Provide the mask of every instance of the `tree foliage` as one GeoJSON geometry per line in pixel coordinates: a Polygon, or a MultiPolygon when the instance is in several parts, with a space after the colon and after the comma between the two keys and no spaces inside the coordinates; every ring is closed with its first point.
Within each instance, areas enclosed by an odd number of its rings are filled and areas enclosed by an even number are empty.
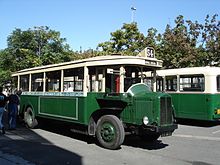
{"type": "Polygon", "coordinates": [[[144,49],[145,38],[143,34],[139,32],[137,25],[137,23],[132,23],[130,24],[124,24],[122,28],[121,29],[111,33],[111,36],[110,41],[107,41],[99,44],[98,47],[103,53],[107,54],[111,54],[115,53],[120,54],[135,55],[139,52],[144,49]]]}
{"type": "MultiPolygon", "coordinates": [[[[10,77],[11,73],[10,70],[4,69],[3,70],[3,65],[5,65],[3,61],[4,61],[2,57],[5,56],[6,58],[5,53],[5,51],[0,51],[0,59],[1,57],[0,64],[0,86],[3,86],[4,84],[8,84],[7,83],[11,78],[10,77]]],[[[8,67],[9,66],[13,65],[13,63],[8,63],[8,67]]]]}
{"type": "Polygon", "coordinates": [[[194,40],[190,35],[188,31],[188,29],[183,18],[183,16],[178,16],[175,21],[176,25],[173,29],[170,25],[167,25],[167,26],[164,33],[161,38],[160,42],[158,44],[160,48],[158,52],[161,59],[164,59],[164,65],[168,68],[177,68],[182,67],[191,66],[195,65],[196,61],[196,45],[194,40]]]}
{"type": "Polygon", "coordinates": [[[217,14],[210,18],[208,14],[205,20],[205,24],[198,23],[197,21],[193,22],[189,20],[184,20],[183,16],[178,16],[175,21],[175,27],[173,28],[168,24],[165,31],[162,35],[161,39],[159,43],[160,48],[158,52],[160,57],[164,62],[164,66],[167,68],[177,68],[191,66],[207,66],[207,65],[211,66],[213,65],[220,66],[219,51],[219,36],[220,24],[217,20],[217,14]]]}
{"type": "MultiPolygon", "coordinates": [[[[52,30],[45,26],[40,27],[34,27],[34,29],[30,29],[23,31],[17,28],[9,35],[7,40],[8,46],[6,49],[0,51],[0,56],[1,60],[0,65],[0,75],[5,82],[8,79],[10,79],[10,72],[42,65],[52,64],[61,62],[70,61],[71,52],[69,50],[69,46],[65,42],[65,38],[61,38],[59,32],[52,30]]],[[[0,82],[4,82],[1,79],[0,82]]]]}
{"type": "Polygon", "coordinates": [[[34,29],[30,29],[23,31],[20,29],[15,29],[12,33],[7,39],[8,47],[3,54],[3,68],[6,68],[12,71],[28,68],[43,65],[57,63],[71,60],[68,57],[68,45],[64,44],[65,38],[60,38],[60,32],[55,31],[51,30],[47,27],[41,26],[43,27],[34,27],[34,29]],[[10,63],[13,62],[13,66],[9,67],[8,63],[10,63]]]}

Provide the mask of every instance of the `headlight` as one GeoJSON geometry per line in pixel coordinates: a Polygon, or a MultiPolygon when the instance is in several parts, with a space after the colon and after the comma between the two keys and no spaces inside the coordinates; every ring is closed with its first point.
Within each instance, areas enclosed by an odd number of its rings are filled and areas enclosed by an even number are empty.
{"type": "Polygon", "coordinates": [[[149,120],[147,116],[146,115],[143,119],[144,126],[145,124],[146,126],[149,122],[149,120]]]}

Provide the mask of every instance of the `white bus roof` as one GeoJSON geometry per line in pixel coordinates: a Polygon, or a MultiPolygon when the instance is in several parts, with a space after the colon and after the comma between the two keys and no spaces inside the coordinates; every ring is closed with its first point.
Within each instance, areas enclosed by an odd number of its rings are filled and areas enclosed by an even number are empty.
{"type": "Polygon", "coordinates": [[[202,74],[207,76],[208,75],[220,75],[220,67],[213,67],[208,66],[204,67],[190,67],[186,68],[172,69],[157,70],[157,75],[160,76],[177,75],[187,75],[198,74],[202,74]]]}
{"type": "Polygon", "coordinates": [[[98,56],[90,58],[79,60],[62,63],[56,64],[47,65],[38,67],[30,68],[18,71],[12,74],[12,76],[20,75],[25,74],[33,73],[44,72],[48,71],[65,69],[82,67],[85,66],[99,66],[118,65],[138,65],[148,67],[157,68],[161,68],[162,66],[162,60],[159,60],[155,58],[142,57],[136,56],[131,56],[113,55],[109,55],[105,56],[98,56]]]}

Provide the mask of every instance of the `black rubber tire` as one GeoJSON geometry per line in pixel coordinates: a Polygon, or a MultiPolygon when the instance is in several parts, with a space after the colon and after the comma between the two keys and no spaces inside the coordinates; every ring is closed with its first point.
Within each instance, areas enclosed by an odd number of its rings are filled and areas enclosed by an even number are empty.
{"type": "Polygon", "coordinates": [[[119,118],[113,115],[107,115],[103,116],[98,120],[96,130],[96,137],[101,146],[108,149],[112,149],[112,150],[120,148],[121,144],[124,142],[125,134],[124,128],[122,123],[119,119],[119,118]]]}
{"type": "Polygon", "coordinates": [[[24,121],[25,123],[28,128],[35,128],[38,124],[37,120],[36,119],[33,111],[31,107],[28,107],[24,113],[24,121]]]}

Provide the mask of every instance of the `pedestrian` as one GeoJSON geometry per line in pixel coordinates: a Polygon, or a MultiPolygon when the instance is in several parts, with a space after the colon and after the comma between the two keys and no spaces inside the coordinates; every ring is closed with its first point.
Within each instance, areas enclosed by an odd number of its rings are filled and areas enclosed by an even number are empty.
{"type": "Polygon", "coordinates": [[[5,110],[5,106],[7,102],[7,98],[3,93],[3,87],[0,87],[0,127],[2,131],[2,134],[5,134],[5,127],[4,127],[2,119],[3,119],[3,115],[5,110]]]}
{"type": "Polygon", "coordinates": [[[16,128],[16,121],[18,113],[18,107],[20,103],[20,98],[19,96],[21,95],[21,91],[15,91],[14,94],[11,94],[8,99],[9,100],[8,107],[8,114],[9,126],[9,130],[15,130],[16,128]]]}

